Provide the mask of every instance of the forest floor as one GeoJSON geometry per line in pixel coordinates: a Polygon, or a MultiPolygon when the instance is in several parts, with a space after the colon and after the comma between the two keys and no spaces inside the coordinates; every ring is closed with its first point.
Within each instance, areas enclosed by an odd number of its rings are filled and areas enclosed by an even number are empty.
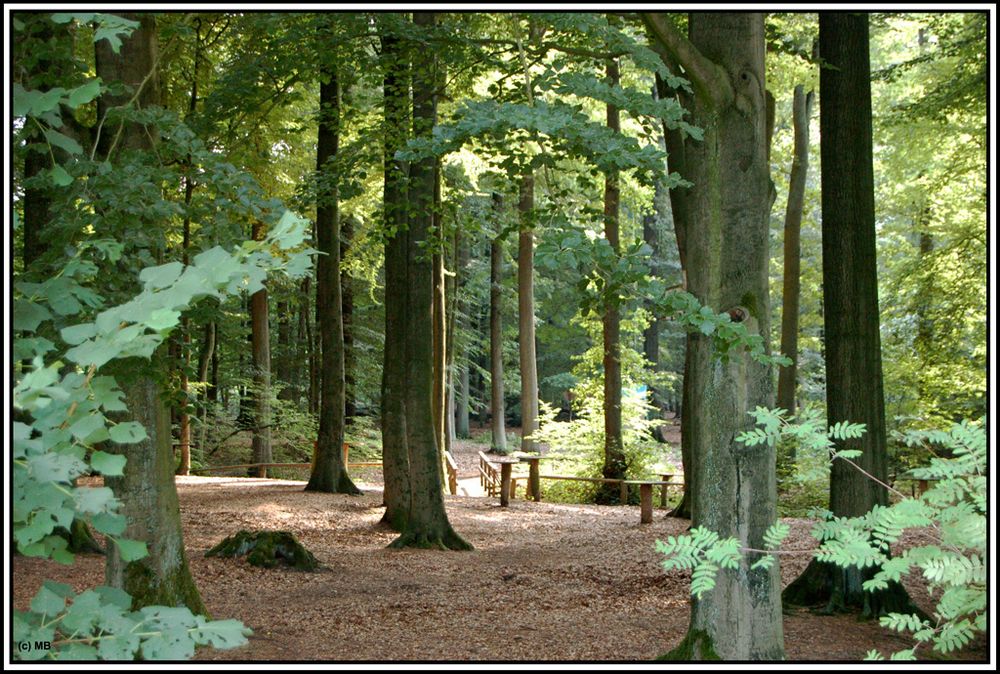
{"type": "MultiPolygon", "coordinates": [[[[385,549],[397,535],[380,524],[382,495],[376,472],[358,473],[362,496],[305,493],[300,481],[223,477],[181,477],[177,478],[187,555],[199,589],[214,618],[239,618],[255,632],[247,646],[227,651],[200,650],[197,660],[227,661],[647,661],[673,648],[685,634],[689,618],[689,574],[664,570],[654,541],[685,532],[690,524],[656,509],[652,524],[640,525],[638,506],[599,506],[528,502],[519,497],[502,510],[494,497],[445,496],[451,524],[476,548],[470,552],[385,549]],[[318,573],[259,569],[240,559],[206,558],[204,553],[223,538],[243,529],[291,530],[322,564],[318,573]]],[[[801,661],[860,661],[871,648],[887,654],[910,646],[905,637],[849,615],[823,615],[802,608],[784,615],[786,658],[801,661]]],[[[78,591],[103,583],[104,559],[98,555],[80,555],[73,567],[17,556],[12,562],[14,607],[24,609],[45,578],[69,583],[78,591]]],[[[812,546],[808,520],[790,519],[789,549],[812,546]]],[[[782,584],[790,583],[805,566],[806,557],[781,559],[782,584]]],[[[988,658],[985,636],[954,658],[968,661],[988,658]]],[[[905,584],[922,609],[931,606],[921,579],[910,577],[905,584]]],[[[474,457],[481,447],[461,442],[456,452],[474,457]]],[[[472,460],[466,455],[460,462],[462,473],[472,460]]]]}

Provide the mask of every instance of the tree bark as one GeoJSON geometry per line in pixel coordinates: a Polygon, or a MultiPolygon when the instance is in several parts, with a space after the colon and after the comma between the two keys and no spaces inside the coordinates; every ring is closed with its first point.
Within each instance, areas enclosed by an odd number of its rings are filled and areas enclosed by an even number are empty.
{"type": "MultiPolygon", "coordinates": [[[[345,403],[345,419],[349,420],[357,415],[357,398],[355,368],[356,370],[356,359],[354,343],[353,317],[354,313],[354,297],[352,279],[350,274],[343,268],[340,273],[341,294],[342,300],[341,305],[344,357],[345,403]]],[[[340,257],[342,263],[353,244],[354,228],[354,218],[350,216],[342,219],[340,234],[340,257]]]]}
{"type": "MultiPolygon", "coordinates": [[[[491,405],[491,452],[506,454],[508,451],[506,439],[502,344],[502,276],[503,242],[499,233],[491,240],[490,255],[490,351],[491,405]]],[[[502,201],[499,194],[493,193],[494,210],[499,221],[502,201]]]]}
{"type": "MultiPolygon", "coordinates": [[[[769,333],[768,260],[769,173],[766,157],[766,104],[764,88],[764,21],[761,13],[693,13],[689,15],[690,40],[683,38],[664,15],[644,15],[656,38],[691,77],[695,94],[689,101],[692,123],[704,129],[704,141],[686,145],[685,176],[691,183],[685,249],[688,289],[703,304],[721,312],[741,306],[747,315],[746,328],[766,341],[769,333]]],[[[689,337],[689,398],[682,412],[689,430],[693,463],[693,525],[738,538],[745,547],[762,549],[764,533],[777,517],[774,448],[747,448],[735,441],[735,435],[754,426],[748,411],[773,403],[771,368],[751,359],[746,352],[729,353],[728,363],[720,360],[711,338],[694,332],[689,337]]],[[[672,655],[686,659],[777,660],[784,656],[778,563],[770,569],[750,569],[759,556],[748,552],[736,569],[719,571],[715,589],[693,602],[688,637],[672,655]]]]}
{"type": "Polygon", "coordinates": [[[535,324],[533,269],[534,231],[531,219],[534,206],[534,176],[530,173],[522,178],[518,209],[521,220],[519,233],[518,266],[518,298],[519,358],[521,381],[521,451],[531,453],[538,452],[537,443],[529,437],[538,430],[539,407],[536,351],[535,346],[535,324]]]}
{"type": "Polygon", "coordinates": [[[396,531],[403,531],[409,514],[410,502],[409,466],[404,389],[408,348],[406,336],[407,311],[406,288],[408,273],[407,251],[408,247],[407,196],[406,187],[407,167],[395,158],[395,152],[405,144],[409,134],[407,130],[410,80],[409,62],[400,42],[393,34],[381,34],[381,40],[384,75],[384,149],[383,160],[384,182],[384,218],[387,231],[384,248],[385,298],[385,336],[381,393],[381,428],[383,455],[384,503],[386,508],[381,521],[396,531]]]}
{"type": "MultiPolygon", "coordinates": [[[[140,560],[124,563],[116,545],[108,545],[105,573],[107,585],[127,591],[133,598],[132,609],[150,605],[185,606],[197,614],[206,612],[185,558],[178,499],[174,479],[174,464],[168,411],[155,381],[142,374],[148,367],[140,365],[134,368],[135,376],[131,381],[122,381],[129,417],[145,426],[147,438],[139,443],[112,446],[127,459],[122,477],[106,477],[106,483],[121,502],[121,511],[129,521],[123,537],[146,542],[149,555],[140,560]]],[[[103,40],[95,44],[96,75],[106,82],[120,81],[131,87],[143,86],[135,102],[142,108],[159,104],[159,89],[155,69],[157,46],[155,16],[149,13],[120,13],[125,18],[139,22],[139,26],[122,44],[116,55],[103,40]]],[[[113,139],[98,145],[98,155],[107,160],[113,148],[151,149],[151,136],[141,126],[121,124],[113,139]]],[[[124,104],[127,99],[106,94],[98,99],[98,120],[103,119],[108,108],[124,104]]]]}
{"type": "Polygon", "coordinates": [[[327,163],[338,153],[340,114],[340,91],[337,71],[324,64],[321,68],[323,80],[320,85],[320,119],[317,144],[317,171],[322,178],[318,192],[316,221],[317,247],[321,253],[317,262],[317,303],[318,327],[321,343],[319,427],[311,475],[305,490],[329,493],[360,494],[359,490],[349,476],[343,457],[345,414],[345,371],[340,262],[340,228],[337,187],[327,163]]]}
{"type": "MultiPolygon", "coordinates": [[[[789,190],[784,227],[784,248],[783,301],[781,335],[781,353],[791,359],[792,363],[779,369],[777,405],[792,414],[796,414],[797,352],[800,289],[800,235],[804,206],[804,199],[809,157],[809,122],[813,92],[805,95],[803,86],[799,85],[794,88],[793,102],[794,153],[789,182],[789,190]]],[[[793,463],[795,458],[793,449],[789,458],[793,463]]]]}
{"type": "MultiPolygon", "coordinates": [[[[410,492],[410,508],[403,532],[389,545],[394,548],[413,547],[463,550],[472,548],[450,525],[444,505],[444,491],[432,407],[434,357],[432,339],[433,299],[433,277],[431,260],[427,254],[433,235],[431,230],[434,193],[434,158],[413,161],[410,168],[408,204],[410,213],[407,253],[407,308],[405,336],[408,347],[404,386],[410,492]]],[[[436,120],[436,86],[435,59],[433,51],[424,48],[413,50],[413,133],[416,138],[429,138],[436,120]]],[[[434,12],[414,12],[413,25],[420,33],[435,26],[434,12]]]]}
{"type": "MultiPolygon", "coordinates": [[[[868,513],[875,505],[888,505],[888,490],[876,481],[887,482],[887,458],[879,320],[874,192],[868,14],[819,12],[819,50],[824,61],[834,67],[820,70],[820,110],[822,209],[823,284],[827,411],[829,425],[844,421],[865,423],[866,431],[860,439],[836,443],[836,449],[860,449],[863,455],[853,461],[876,480],[872,479],[841,458],[832,461],[830,479],[830,510],[835,517],[856,517],[868,513]]],[[[884,591],[864,592],[862,583],[874,574],[873,569],[845,568],[814,561],[783,593],[788,604],[811,604],[826,601],[828,610],[860,610],[863,616],[879,616],[891,611],[910,612],[912,605],[904,589],[896,582],[884,591]]]]}
{"type": "MultiPolygon", "coordinates": [[[[620,327],[620,298],[605,291],[603,315],[602,319],[604,386],[604,460],[602,470],[603,477],[610,479],[625,479],[627,464],[623,446],[621,401],[622,391],[620,327]]],[[[617,256],[620,252],[619,211],[620,191],[618,171],[609,171],[605,176],[604,201],[605,236],[617,256]]],[[[619,502],[621,492],[616,484],[602,484],[596,501],[603,503],[619,502]]],[[[620,112],[616,106],[608,103],[606,111],[606,124],[614,133],[620,133],[620,112]]],[[[609,58],[606,67],[608,85],[615,87],[619,86],[620,76],[618,61],[609,58]]]]}
{"type": "MultiPolygon", "coordinates": [[[[251,350],[253,370],[254,394],[254,427],[252,433],[252,463],[272,463],[270,383],[271,379],[268,295],[266,287],[252,294],[250,300],[251,324],[251,350]]],[[[263,223],[256,221],[253,228],[253,239],[262,240],[266,235],[263,223]]],[[[256,477],[267,477],[267,468],[259,467],[255,469],[256,477]]]]}
{"type": "MultiPolygon", "coordinates": [[[[689,333],[685,338],[685,359],[680,410],[681,428],[681,450],[684,485],[680,503],[670,512],[669,516],[692,519],[693,483],[695,478],[694,459],[691,450],[690,417],[685,413],[690,402],[692,376],[691,375],[692,359],[691,337],[689,333]]],[[[691,188],[678,186],[669,191],[670,208],[673,219],[675,236],[681,268],[682,284],[687,289],[686,232],[690,229],[689,198],[691,188]]],[[[664,123],[663,128],[664,139],[667,150],[669,169],[685,177],[689,173],[686,162],[685,140],[679,130],[668,128],[664,123]]],[[[677,97],[688,107],[690,102],[657,76],[656,81],[657,91],[659,98],[677,97]]],[[[670,68],[677,67],[672,57],[661,49],[661,55],[670,68]]]]}

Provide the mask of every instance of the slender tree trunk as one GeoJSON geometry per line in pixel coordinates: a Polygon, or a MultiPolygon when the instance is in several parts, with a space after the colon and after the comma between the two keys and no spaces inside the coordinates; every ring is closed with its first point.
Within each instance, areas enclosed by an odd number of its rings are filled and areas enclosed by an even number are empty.
{"type": "MultiPolygon", "coordinates": [[[[348,421],[357,414],[357,398],[355,369],[356,363],[353,322],[354,308],[354,300],[353,285],[351,275],[345,270],[341,270],[340,279],[342,300],[341,306],[344,352],[345,404],[345,417],[348,421]]],[[[345,217],[341,224],[341,235],[340,244],[341,262],[345,259],[353,243],[354,229],[354,217],[345,217]]]]}
{"type": "MultiPolygon", "coordinates": [[[[433,291],[432,313],[433,380],[433,412],[435,431],[438,449],[443,453],[448,443],[446,422],[447,402],[447,331],[445,251],[437,250],[432,257],[433,291]]],[[[441,177],[440,162],[436,161],[434,167],[432,229],[437,239],[442,240],[441,199],[441,177]]]]}
{"type": "MultiPolygon", "coordinates": [[[[198,372],[198,381],[202,383],[209,383],[210,365],[214,362],[216,349],[216,324],[213,320],[204,324],[202,346],[199,357],[198,372]]],[[[205,389],[204,398],[200,403],[200,426],[199,439],[197,446],[203,454],[205,448],[208,429],[208,407],[207,403],[214,388],[210,385],[205,389]]]]}
{"type": "Polygon", "coordinates": [[[522,178],[518,211],[521,219],[519,236],[518,265],[518,299],[519,353],[521,384],[521,451],[529,453],[537,452],[537,443],[529,437],[538,430],[539,403],[538,398],[537,363],[535,345],[535,325],[533,267],[534,231],[532,220],[532,212],[534,208],[534,176],[530,173],[522,178]]]}
{"type": "MultiPolygon", "coordinates": [[[[793,108],[794,150],[784,228],[784,254],[783,301],[781,335],[781,353],[793,361],[789,366],[779,368],[777,405],[792,414],[796,413],[797,346],[800,290],[800,233],[804,207],[804,199],[809,157],[809,120],[813,93],[805,94],[802,84],[794,88],[793,108]]],[[[795,459],[794,453],[789,458],[793,463],[795,459]]]]}
{"type": "MultiPolygon", "coordinates": [[[[121,559],[116,545],[109,545],[105,573],[107,585],[125,590],[133,597],[133,610],[150,605],[185,606],[197,614],[206,612],[188,567],[184,551],[178,499],[174,479],[174,466],[168,410],[154,380],[142,374],[147,367],[139,365],[134,378],[123,385],[129,417],[145,426],[147,438],[140,443],[112,446],[127,459],[122,477],[106,477],[106,483],[121,502],[120,512],[126,516],[128,524],[123,537],[146,542],[149,555],[139,560],[126,563],[121,559]]],[[[95,73],[105,82],[119,81],[130,87],[142,87],[135,100],[142,109],[159,103],[159,87],[155,70],[157,47],[155,16],[149,13],[122,13],[123,18],[139,22],[139,26],[122,44],[117,54],[103,40],[95,44],[95,73]]],[[[99,144],[98,155],[108,160],[112,148],[150,149],[150,135],[138,125],[110,125],[104,138],[114,135],[113,139],[99,144]]],[[[128,98],[106,94],[98,99],[98,119],[103,119],[109,108],[125,104],[128,98]]]]}
{"type": "MultiPolygon", "coordinates": [[[[887,458],[879,322],[873,164],[868,15],[856,13],[820,12],[819,46],[822,59],[834,67],[820,69],[820,109],[825,357],[827,385],[827,418],[830,425],[844,421],[865,423],[866,433],[858,440],[837,443],[837,449],[861,449],[862,456],[854,460],[871,478],[840,458],[831,464],[830,489],[830,511],[837,517],[863,516],[877,505],[888,505],[888,491],[875,480],[887,481],[887,458]]],[[[844,568],[815,561],[784,592],[785,601],[794,604],[827,603],[827,610],[860,610],[864,616],[878,616],[890,611],[911,612],[912,602],[898,582],[883,591],[865,592],[861,584],[874,574],[872,569],[844,568]]]]}
{"type": "MultiPolygon", "coordinates": [[[[685,359],[680,410],[681,426],[681,449],[684,484],[681,501],[671,512],[669,516],[692,519],[692,495],[695,476],[694,463],[691,447],[690,417],[687,413],[693,378],[691,374],[692,361],[691,335],[685,336],[685,359]]],[[[669,191],[670,207],[681,268],[682,284],[687,289],[687,274],[686,233],[689,228],[690,217],[689,204],[691,188],[678,186],[669,191]]],[[[663,130],[670,170],[684,176],[688,175],[685,140],[679,129],[668,128],[664,123],[663,130]]],[[[656,83],[658,96],[662,99],[678,97],[678,93],[657,76],[656,83]]],[[[677,68],[674,59],[668,54],[661,54],[670,67],[677,68]]]]}
{"type": "MultiPolygon", "coordinates": [[[[506,439],[502,344],[502,278],[503,242],[499,234],[491,240],[490,257],[490,367],[491,391],[491,429],[492,433],[491,452],[506,454],[508,451],[506,439]]],[[[494,209],[498,217],[501,210],[501,197],[496,192],[493,196],[494,202],[494,209]]]]}
{"type": "Polygon", "coordinates": [[[343,457],[345,414],[345,376],[340,261],[340,227],[337,189],[334,185],[327,162],[338,153],[340,114],[340,95],[338,75],[331,67],[321,66],[326,80],[320,84],[320,120],[317,145],[317,171],[325,177],[317,197],[316,229],[318,250],[322,253],[317,262],[317,314],[321,345],[319,429],[311,475],[305,490],[332,493],[359,494],[359,490],[349,476],[343,457]]]}
{"type": "Polygon", "coordinates": [[[398,39],[391,34],[382,34],[381,41],[384,70],[384,151],[383,160],[384,182],[384,219],[387,230],[384,251],[385,295],[385,336],[381,393],[381,424],[385,512],[381,521],[397,531],[403,531],[409,514],[410,501],[409,465],[404,391],[408,346],[405,332],[407,320],[407,304],[406,300],[408,235],[406,177],[407,167],[395,158],[395,153],[407,140],[410,75],[408,59],[398,39]]]}
{"type": "Polygon", "coordinates": [[[469,303],[465,296],[466,277],[470,254],[467,239],[461,235],[461,229],[456,229],[456,268],[454,324],[456,328],[451,342],[453,353],[453,366],[461,360],[461,365],[457,366],[458,390],[456,396],[454,425],[456,437],[464,439],[470,437],[469,429],[470,413],[470,378],[469,374],[470,362],[469,348],[465,340],[462,341],[463,353],[459,356],[457,331],[470,323],[469,310],[469,303]]]}
{"type": "MultiPolygon", "coordinates": [[[[252,434],[252,463],[272,463],[270,383],[271,379],[268,293],[265,287],[251,294],[251,350],[253,369],[254,395],[254,426],[252,434]]],[[[260,241],[266,236],[263,223],[257,220],[254,224],[253,238],[260,241]]],[[[257,477],[267,477],[266,467],[257,467],[256,472],[257,477]]]]}
{"type": "MultiPolygon", "coordinates": [[[[400,536],[389,545],[394,548],[411,547],[453,549],[471,549],[471,545],[455,532],[448,520],[444,504],[444,488],[435,433],[432,405],[434,359],[432,339],[433,299],[433,273],[431,261],[426,254],[433,235],[431,213],[434,200],[434,159],[423,159],[410,164],[409,201],[410,214],[407,259],[406,298],[408,302],[405,329],[407,344],[406,376],[404,386],[410,492],[410,509],[405,526],[400,536]]],[[[436,76],[434,52],[425,48],[413,51],[413,133],[416,138],[429,138],[436,119],[436,76]]],[[[434,12],[414,12],[413,23],[418,32],[435,26],[434,12]]]]}
{"type": "Polygon", "coordinates": [[[445,384],[446,396],[445,429],[445,451],[450,453],[456,436],[455,422],[456,418],[455,372],[457,315],[458,311],[458,284],[459,266],[461,259],[460,247],[461,243],[461,230],[456,226],[453,237],[451,255],[453,272],[445,277],[446,322],[445,384]]]}
{"type": "MultiPolygon", "coordinates": [[[[766,351],[769,331],[768,260],[769,173],[767,161],[764,78],[764,14],[742,13],[690,13],[688,42],[663,15],[645,15],[657,39],[684,67],[693,82],[694,95],[690,97],[691,122],[704,129],[704,142],[687,144],[685,162],[690,188],[685,238],[688,289],[701,303],[721,312],[739,309],[748,332],[763,337],[766,351]]],[[[774,398],[770,368],[750,358],[746,352],[730,353],[727,362],[722,362],[711,338],[694,332],[689,337],[689,399],[682,410],[690,435],[693,464],[693,523],[726,537],[735,536],[743,546],[762,550],[764,533],[777,517],[774,449],[765,447],[749,452],[734,437],[754,426],[748,412],[759,406],[770,406],[774,398]]],[[[669,656],[680,659],[777,660],[784,656],[778,563],[769,569],[751,568],[760,555],[748,552],[736,568],[720,571],[713,591],[693,600],[688,635],[669,656]]]]}
{"type": "Polygon", "coordinates": [[[278,333],[277,348],[275,360],[275,371],[276,379],[280,382],[281,388],[277,395],[279,399],[287,401],[296,399],[296,392],[292,383],[293,377],[292,312],[290,303],[286,300],[279,302],[277,306],[278,318],[278,333]]]}
{"type": "MultiPolygon", "coordinates": [[[[622,391],[620,327],[620,298],[606,295],[604,299],[603,330],[604,406],[604,462],[602,470],[603,477],[611,479],[625,479],[627,464],[623,446],[621,401],[622,391]]],[[[620,254],[619,213],[620,188],[618,171],[612,171],[605,175],[604,209],[605,235],[616,255],[620,254]]],[[[620,499],[618,485],[604,484],[599,493],[598,502],[609,503],[620,499]]],[[[607,127],[616,133],[620,133],[620,112],[614,105],[607,104],[607,127]]],[[[611,58],[607,63],[607,81],[613,88],[620,84],[619,64],[611,58]]]]}

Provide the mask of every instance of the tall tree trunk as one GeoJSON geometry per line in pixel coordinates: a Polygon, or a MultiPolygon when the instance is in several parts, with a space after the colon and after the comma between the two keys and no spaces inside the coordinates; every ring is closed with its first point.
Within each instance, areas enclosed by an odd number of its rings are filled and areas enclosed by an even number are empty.
{"type": "Polygon", "coordinates": [[[208,385],[204,390],[204,400],[200,401],[200,426],[199,439],[197,445],[203,455],[206,444],[208,425],[208,401],[214,387],[209,382],[210,367],[215,358],[216,348],[216,325],[215,321],[208,321],[204,326],[202,342],[198,365],[198,381],[208,385]]]}
{"type": "MultiPolygon", "coordinates": [[[[432,254],[433,296],[432,309],[433,391],[433,416],[438,449],[443,453],[448,443],[446,418],[447,410],[447,314],[446,307],[447,301],[445,259],[445,250],[439,249],[432,254]]],[[[434,166],[432,232],[440,242],[443,238],[441,212],[441,172],[440,161],[436,161],[434,166]]],[[[441,464],[443,472],[444,463],[442,459],[441,464]]]]}
{"type": "MultiPolygon", "coordinates": [[[[410,213],[407,259],[406,298],[408,303],[404,333],[407,343],[404,388],[410,491],[410,509],[405,526],[399,537],[389,545],[394,548],[411,547],[453,549],[472,549],[470,545],[454,531],[448,519],[444,504],[444,488],[435,433],[432,405],[434,358],[432,339],[433,299],[433,269],[426,252],[432,239],[432,210],[434,199],[434,158],[412,162],[410,169],[408,204],[410,213]]],[[[413,50],[413,133],[415,138],[429,138],[436,119],[436,76],[434,52],[425,48],[413,50]]],[[[431,12],[414,12],[413,27],[422,32],[435,26],[435,14],[431,12]]]]}
{"type": "Polygon", "coordinates": [[[408,231],[407,217],[406,164],[395,159],[395,152],[405,144],[409,134],[407,130],[410,80],[408,57],[395,35],[383,34],[381,40],[384,75],[384,149],[383,160],[384,182],[384,219],[387,232],[384,249],[385,297],[385,336],[381,390],[381,424],[385,510],[382,521],[395,530],[403,532],[409,514],[410,502],[409,466],[404,389],[408,348],[406,336],[407,306],[406,302],[408,231]]]}
{"type": "MultiPolygon", "coordinates": [[[[185,558],[178,499],[174,479],[174,466],[168,410],[153,379],[143,374],[147,367],[137,366],[135,377],[122,385],[130,418],[142,424],[148,437],[140,443],[112,446],[127,459],[122,477],[106,477],[107,483],[121,503],[121,511],[129,521],[123,537],[146,542],[149,555],[127,564],[120,558],[117,545],[109,545],[105,574],[107,585],[125,590],[133,597],[132,609],[155,604],[187,607],[195,613],[206,613],[185,558]]],[[[103,40],[95,44],[96,75],[106,82],[119,81],[130,87],[143,87],[134,100],[143,108],[159,104],[159,87],[156,74],[157,48],[155,17],[149,13],[120,13],[125,18],[139,22],[139,26],[122,44],[117,54],[103,40]]],[[[140,125],[112,125],[105,130],[105,141],[99,144],[98,155],[108,160],[112,148],[150,149],[150,135],[140,125]]],[[[104,119],[109,108],[126,104],[131,95],[104,94],[98,101],[98,120],[104,119]]]]}
{"type": "Polygon", "coordinates": [[[455,392],[456,376],[456,335],[458,319],[458,283],[460,271],[459,267],[462,261],[462,255],[460,250],[462,243],[461,229],[455,226],[452,243],[452,273],[446,275],[445,282],[446,313],[447,319],[446,323],[445,384],[446,395],[445,432],[445,452],[451,452],[453,442],[457,436],[455,427],[456,415],[456,396],[455,392]]]}
{"type": "Polygon", "coordinates": [[[281,400],[289,401],[296,399],[296,392],[292,382],[294,377],[293,370],[292,319],[291,304],[286,300],[277,303],[278,319],[278,336],[274,370],[276,379],[283,386],[276,396],[281,400]]]}
{"type": "MultiPolygon", "coordinates": [[[[604,411],[604,459],[602,474],[605,479],[625,479],[627,464],[623,446],[621,397],[622,389],[620,328],[620,298],[606,294],[604,298],[603,329],[604,411]]],[[[605,175],[604,204],[605,235],[616,256],[620,254],[619,211],[620,191],[618,171],[610,171],[605,175]]],[[[598,496],[598,502],[610,503],[620,499],[620,491],[615,484],[603,484],[598,496]]],[[[607,127],[616,133],[620,133],[620,113],[616,106],[608,103],[606,113],[607,127]]],[[[615,59],[609,59],[606,66],[608,84],[613,87],[619,86],[620,80],[619,65],[615,59]]]]}
{"type": "Polygon", "coordinates": [[[349,476],[343,457],[345,414],[345,376],[340,261],[340,227],[337,189],[326,163],[338,153],[340,114],[340,96],[338,75],[333,68],[323,65],[321,69],[325,80],[320,84],[320,112],[317,147],[317,171],[324,179],[320,181],[322,188],[318,191],[316,222],[318,250],[322,253],[317,261],[317,312],[321,346],[319,427],[311,475],[305,490],[329,493],[360,494],[359,490],[349,476]]]}
{"type": "MultiPolygon", "coordinates": [[[[691,373],[692,361],[691,334],[685,336],[685,354],[680,411],[681,425],[681,449],[684,486],[680,503],[670,512],[669,516],[692,519],[693,487],[695,477],[694,460],[691,450],[690,416],[686,413],[690,402],[692,377],[691,373]]],[[[678,186],[669,191],[670,207],[681,268],[682,284],[687,289],[687,272],[686,233],[690,228],[690,218],[689,199],[691,188],[678,186]]],[[[663,131],[668,157],[669,169],[683,176],[688,176],[685,140],[680,130],[669,128],[664,123],[663,131]]],[[[657,92],[660,99],[675,98],[680,94],[657,76],[656,81],[657,92]]],[[[669,67],[677,68],[673,57],[666,53],[661,53],[669,67]]]]}
{"type": "Polygon", "coordinates": [[[521,381],[521,451],[531,453],[537,452],[537,442],[529,437],[538,430],[539,403],[538,396],[537,363],[535,345],[535,326],[533,269],[534,235],[532,213],[534,206],[534,176],[530,173],[522,178],[518,208],[521,221],[518,242],[518,302],[519,358],[521,381]]]}
{"type": "MultiPolygon", "coordinates": [[[[266,287],[252,294],[250,299],[251,327],[251,352],[253,369],[254,427],[252,433],[252,463],[271,463],[273,459],[271,436],[271,378],[268,293],[266,287]]],[[[266,234],[263,222],[255,221],[253,229],[253,240],[263,240],[266,234]]],[[[268,470],[264,467],[257,467],[256,472],[257,477],[266,477],[268,470]]]]}
{"type": "MultiPolygon", "coordinates": [[[[502,239],[499,233],[491,240],[490,255],[490,339],[491,423],[492,438],[490,451],[503,454],[508,452],[506,439],[502,344],[502,279],[503,245],[502,239]]],[[[493,193],[494,210],[499,220],[502,205],[501,195],[493,193]]]]}
{"type": "MultiPolygon", "coordinates": [[[[356,370],[356,358],[354,344],[353,316],[354,312],[354,297],[352,279],[350,275],[345,269],[340,272],[341,293],[342,299],[341,305],[344,352],[345,402],[345,418],[350,421],[357,413],[356,370]]],[[[354,233],[354,217],[346,217],[341,224],[341,237],[340,242],[341,262],[345,259],[352,245],[354,233]]]]}
{"type": "MultiPolygon", "coordinates": [[[[766,158],[763,13],[693,13],[689,15],[690,40],[683,38],[665,15],[646,15],[647,24],[665,49],[683,65],[696,93],[687,101],[693,123],[704,129],[704,141],[686,145],[685,177],[692,182],[685,239],[688,289],[701,303],[721,312],[740,308],[748,332],[763,337],[766,350],[769,331],[768,262],[769,173],[766,158]]],[[[765,447],[749,452],[734,437],[754,426],[748,412],[774,401],[770,367],[751,359],[747,352],[730,353],[725,363],[715,351],[712,338],[693,332],[689,338],[689,397],[682,414],[689,427],[693,465],[693,525],[706,528],[724,537],[734,536],[746,547],[761,549],[765,532],[777,517],[774,449],[765,447]]],[[[685,639],[670,655],[681,659],[778,660],[784,656],[779,567],[751,569],[759,554],[747,553],[736,569],[719,571],[715,589],[692,602],[691,622],[685,639]]]]}
{"type": "MultiPolygon", "coordinates": [[[[887,456],[879,320],[874,192],[868,14],[819,12],[819,49],[823,60],[834,67],[820,70],[820,110],[825,358],[827,387],[827,418],[829,425],[846,421],[865,424],[866,431],[860,439],[837,443],[837,449],[854,448],[863,452],[856,462],[870,477],[840,458],[832,462],[830,480],[830,510],[835,517],[863,516],[877,505],[888,505],[887,489],[875,480],[887,481],[887,456]]],[[[890,611],[910,612],[912,605],[901,584],[893,583],[888,589],[865,593],[861,584],[875,573],[873,569],[845,568],[815,561],[783,593],[787,603],[811,604],[826,601],[828,610],[860,609],[864,616],[878,616],[890,611]]]]}
{"type": "MultiPolygon", "coordinates": [[[[783,300],[781,335],[781,353],[791,359],[792,363],[779,369],[777,405],[792,414],[796,413],[797,348],[800,290],[800,233],[804,207],[804,199],[809,157],[809,122],[813,92],[805,95],[803,86],[799,85],[794,88],[793,102],[794,153],[789,182],[789,190],[784,227],[784,251],[783,300]]],[[[789,458],[793,463],[795,459],[794,453],[789,458]]]]}

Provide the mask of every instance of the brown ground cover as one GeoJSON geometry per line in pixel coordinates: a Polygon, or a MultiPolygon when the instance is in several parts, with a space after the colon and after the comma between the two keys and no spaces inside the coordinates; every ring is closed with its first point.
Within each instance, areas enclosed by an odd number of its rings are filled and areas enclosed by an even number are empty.
{"type": "MultiPolygon", "coordinates": [[[[683,532],[690,524],[657,510],[652,524],[640,525],[638,506],[596,506],[514,501],[504,510],[494,498],[446,496],[449,515],[456,529],[476,547],[472,553],[385,549],[396,534],[381,526],[381,487],[375,480],[361,481],[363,496],[304,493],[302,482],[222,477],[178,477],[187,555],[203,598],[215,618],[238,618],[255,631],[248,645],[232,651],[200,650],[198,660],[413,661],[644,661],[666,652],[683,637],[688,621],[688,574],[663,571],[654,541],[683,532]],[[205,558],[205,551],[239,529],[280,529],[292,531],[323,565],[318,573],[256,569],[241,559],[205,558]]],[[[872,648],[888,653],[908,646],[906,638],[850,616],[825,616],[799,609],[784,616],[787,657],[792,660],[859,661],[872,648]]],[[[13,563],[14,607],[24,609],[44,578],[70,583],[79,591],[103,582],[103,557],[83,554],[72,567],[17,556],[13,563]]],[[[787,520],[793,525],[787,548],[809,547],[808,520],[787,520]]],[[[806,558],[782,559],[782,581],[787,584],[805,567],[806,558]]],[[[930,602],[919,580],[911,577],[907,587],[926,609],[930,602]]],[[[987,658],[984,638],[959,657],[966,660],[987,658]]]]}

